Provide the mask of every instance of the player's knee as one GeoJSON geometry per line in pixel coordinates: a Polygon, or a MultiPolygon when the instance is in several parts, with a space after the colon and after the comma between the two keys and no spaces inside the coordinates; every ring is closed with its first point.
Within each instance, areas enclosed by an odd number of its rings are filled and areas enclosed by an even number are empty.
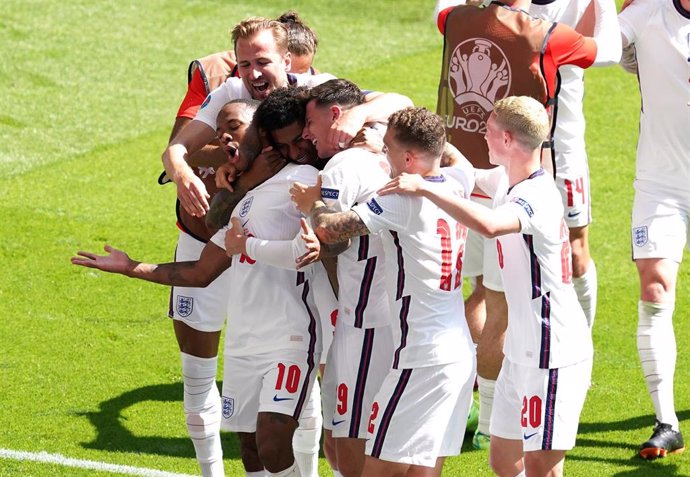
{"type": "Polygon", "coordinates": [[[636,261],[640,282],[641,301],[656,303],[665,303],[674,301],[676,276],[678,268],[678,264],[670,260],[664,259],[642,259],[636,261]]]}
{"type": "Polygon", "coordinates": [[[291,445],[286,445],[278,439],[262,439],[257,441],[257,451],[259,458],[267,471],[275,473],[282,471],[291,465],[294,461],[293,451],[291,445]]]}
{"type": "Polygon", "coordinates": [[[293,435],[293,448],[295,452],[299,452],[307,454],[318,452],[319,448],[321,429],[319,428],[308,429],[298,428],[293,435]]]}
{"type": "Polygon", "coordinates": [[[655,269],[640,271],[641,300],[645,302],[656,303],[665,303],[673,300],[674,290],[674,280],[670,277],[665,276],[660,270],[655,269]]]}
{"type": "Polygon", "coordinates": [[[501,452],[489,452],[489,464],[493,472],[497,475],[501,477],[514,477],[520,471],[517,471],[514,463],[506,459],[502,456],[501,452]]]}

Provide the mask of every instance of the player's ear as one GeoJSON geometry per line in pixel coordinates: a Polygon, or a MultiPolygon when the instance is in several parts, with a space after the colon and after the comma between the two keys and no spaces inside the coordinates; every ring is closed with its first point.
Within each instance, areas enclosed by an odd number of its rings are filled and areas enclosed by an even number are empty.
{"type": "Polygon", "coordinates": [[[342,114],[342,109],[337,105],[332,105],[331,107],[330,105],[330,110],[331,116],[333,121],[339,119],[342,114]]]}

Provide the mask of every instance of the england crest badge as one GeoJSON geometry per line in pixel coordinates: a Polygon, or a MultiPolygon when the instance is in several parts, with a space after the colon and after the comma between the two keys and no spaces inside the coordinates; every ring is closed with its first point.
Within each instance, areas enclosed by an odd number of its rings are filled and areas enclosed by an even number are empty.
{"type": "Polygon", "coordinates": [[[648,230],[647,226],[643,226],[639,227],[633,227],[633,242],[637,247],[641,247],[645,245],[648,241],[648,230]]]}
{"type": "Polygon", "coordinates": [[[179,317],[186,317],[190,316],[193,310],[193,305],[194,299],[191,297],[187,297],[179,295],[177,296],[176,311],[179,317]]]}
{"type": "Polygon", "coordinates": [[[243,218],[247,215],[251,207],[253,200],[253,196],[246,199],[245,199],[240,208],[239,216],[243,218]]]}
{"type": "Polygon", "coordinates": [[[222,414],[225,419],[230,418],[234,413],[234,398],[230,398],[223,396],[222,399],[222,414]]]}

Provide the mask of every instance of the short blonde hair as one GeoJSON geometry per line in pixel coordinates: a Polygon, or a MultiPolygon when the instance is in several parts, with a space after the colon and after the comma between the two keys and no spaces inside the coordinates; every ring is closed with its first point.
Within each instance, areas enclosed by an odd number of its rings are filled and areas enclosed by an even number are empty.
{"type": "Polygon", "coordinates": [[[278,21],[262,17],[251,17],[241,21],[232,29],[231,34],[233,43],[236,49],[238,39],[246,39],[252,37],[258,33],[265,30],[271,30],[280,54],[285,54],[288,50],[288,31],[286,26],[278,21]]]}
{"type": "Polygon", "coordinates": [[[542,144],[550,135],[550,122],[549,117],[543,105],[538,101],[531,97],[525,96],[510,96],[495,102],[493,112],[498,123],[504,128],[512,133],[521,144],[531,149],[535,149],[540,148],[542,144]]]}

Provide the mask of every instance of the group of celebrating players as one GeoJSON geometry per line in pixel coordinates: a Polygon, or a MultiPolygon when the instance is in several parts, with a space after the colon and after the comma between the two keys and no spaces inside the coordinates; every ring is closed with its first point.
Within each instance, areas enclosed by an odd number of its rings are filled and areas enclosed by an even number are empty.
{"type": "Polygon", "coordinates": [[[478,5],[439,0],[435,14],[445,42],[437,116],[401,95],[364,90],[350,81],[315,71],[311,64],[318,44],[315,34],[291,11],[274,20],[252,16],[232,28],[233,51],[207,56],[190,64],[187,90],[163,158],[165,170],[159,181],[176,183],[179,236],[174,263],[144,264],[107,245],[105,256],[79,251],[75,264],[172,286],[170,312],[181,353],[186,423],[203,476],[224,476],[220,429],[238,433],[246,476],[317,476],[321,429],[325,429],[324,451],[335,476],[440,476],[445,457],[459,454],[476,381],[480,392],[479,424],[472,444],[489,450],[489,463],[498,476],[562,475],[565,452],[573,447],[591,375],[597,279],[587,240],[591,213],[584,131],[582,68],[615,64],[623,57],[625,69],[638,71],[643,102],[632,236],[641,285],[638,348],[658,422],[639,454],[648,459],[685,449],[673,406],[674,337],[671,321],[676,274],[684,247],[690,215],[688,141],[681,124],[690,124],[690,87],[677,58],[690,58],[690,0],[634,0],[617,16],[613,0],[526,0],[478,5]],[[222,393],[216,385],[219,338],[227,320],[222,393]],[[462,277],[472,279],[473,293],[463,302],[462,277]],[[659,57],[675,67],[658,67],[659,57]]]}

